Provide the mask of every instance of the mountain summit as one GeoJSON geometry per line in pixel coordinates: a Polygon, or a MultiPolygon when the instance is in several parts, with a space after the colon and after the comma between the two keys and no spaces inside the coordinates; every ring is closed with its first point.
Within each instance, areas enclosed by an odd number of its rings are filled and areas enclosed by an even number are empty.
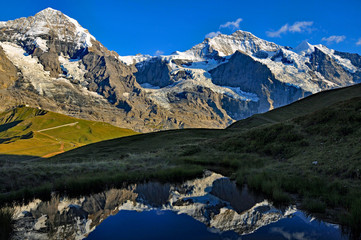
{"type": "Polygon", "coordinates": [[[299,54],[303,52],[307,54],[309,54],[315,51],[315,47],[309,43],[305,40],[303,41],[295,48],[294,49],[295,52],[299,54]]]}
{"type": "Polygon", "coordinates": [[[236,50],[241,51],[250,54],[254,54],[261,50],[266,51],[277,51],[281,47],[276,44],[259,38],[249,32],[239,30],[230,35],[221,34],[214,37],[209,40],[209,44],[214,50],[218,51],[219,55],[223,57],[233,54],[236,50]]]}
{"type": "Polygon", "coordinates": [[[221,34],[212,38],[208,38],[186,51],[160,56],[139,55],[131,56],[120,56],[116,53],[107,49],[75,20],[56,10],[48,8],[33,16],[0,23],[0,66],[4,71],[0,71],[0,98],[4,102],[0,110],[4,110],[20,104],[24,104],[78,117],[93,120],[99,120],[140,131],[153,131],[159,129],[198,127],[222,128],[239,119],[285,105],[311,94],[327,89],[351,85],[361,80],[361,57],[356,54],[338,52],[321,45],[314,45],[304,42],[294,49],[278,45],[259,38],[248,32],[239,30],[230,35],[221,34]]]}
{"type": "Polygon", "coordinates": [[[48,8],[41,11],[34,16],[26,18],[22,18],[11,21],[5,22],[1,25],[9,39],[21,41],[25,41],[25,47],[32,48],[30,40],[34,40],[35,47],[39,47],[42,51],[48,51],[49,47],[47,41],[55,39],[66,42],[71,42],[74,46],[74,50],[77,50],[92,46],[92,42],[97,41],[87,30],[80,26],[78,22],[59,11],[49,8],[48,8]]]}

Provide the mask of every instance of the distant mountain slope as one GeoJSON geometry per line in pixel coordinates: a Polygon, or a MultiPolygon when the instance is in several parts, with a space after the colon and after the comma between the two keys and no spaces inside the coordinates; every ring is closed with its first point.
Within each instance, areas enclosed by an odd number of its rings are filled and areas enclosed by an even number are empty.
{"type": "MultiPolygon", "coordinates": [[[[26,107],[19,107],[0,114],[0,155],[21,155],[44,157],[49,157],[87,144],[109,139],[138,134],[130,129],[119,128],[106,123],[96,122],[78,119],[55,113],[44,110],[26,107]]],[[[7,158],[4,156],[1,158],[7,158]]]]}
{"type": "Polygon", "coordinates": [[[224,128],[235,121],[288,104],[306,96],[325,90],[352,85],[361,81],[361,55],[338,52],[321,45],[314,45],[304,42],[295,48],[282,46],[259,38],[248,32],[239,30],[230,35],[221,34],[212,38],[208,38],[186,51],[162,56],[137,55],[133,56],[119,56],[115,51],[110,51],[75,20],[57,10],[47,8],[32,16],[0,23],[0,99],[3,103],[0,107],[1,112],[18,105],[27,105],[85,119],[101,121],[143,132],[165,129],[188,128],[224,128]]]}

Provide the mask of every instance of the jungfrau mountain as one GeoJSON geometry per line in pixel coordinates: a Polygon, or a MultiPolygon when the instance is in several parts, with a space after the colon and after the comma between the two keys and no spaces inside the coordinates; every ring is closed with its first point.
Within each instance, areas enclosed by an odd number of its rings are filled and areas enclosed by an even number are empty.
{"type": "Polygon", "coordinates": [[[351,85],[361,81],[361,55],[339,52],[320,45],[314,45],[304,42],[294,48],[281,46],[261,39],[248,32],[238,30],[230,35],[220,35],[206,39],[201,43],[184,52],[176,52],[170,55],[154,56],[145,55],[121,56],[105,47],[75,20],[56,10],[48,8],[33,16],[0,23],[0,96],[1,102],[0,111],[19,105],[28,105],[86,119],[103,121],[140,131],[152,131],[160,129],[199,127],[224,128],[236,120],[288,104],[306,96],[323,90],[351,85]]]}

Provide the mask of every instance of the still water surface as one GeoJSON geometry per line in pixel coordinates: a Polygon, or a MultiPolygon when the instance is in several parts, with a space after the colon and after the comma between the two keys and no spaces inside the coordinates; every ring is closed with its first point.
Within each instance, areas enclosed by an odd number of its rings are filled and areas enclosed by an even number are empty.
{"type": "Polygon", "coordinates": [[[342,233],[338,225],[331,224],[317,220],[304,214],[293,206],[278,208],[262,197],[249,192],[247,188],[239,189],[233,182],[219,174],[207,172],[203,178],[191,180],[181,184],[163,184],[155,182],[131,185],[122,189],[113,189],[100,193],[76,199],[63,198],[55,196],[48,203],[37,200],[25,206],[18,206],[16,210],[14,239],[80,239],[125,239],[129,240],[142,239],[208,239],[296,239],[300,240],[309,239],[348,239],[342,233]]]}
{"type": "Polygon", "coordinates": [[[258,239],[262,240],[279,239],[319,239],[321,240],[344,239],[341,234],[337,226],[317,221],[305,216],[302,212],[298,211],[289,218],[283,219],[260,228],[253,233],[241,236],[233,231],[225,231],[223,232],[213,228],[207,228],[207,226],[191,217],[185,214],[178,214],[172,211],[167,210],[163,211],[155,210],[140,212],[124,210],[126,211],[120,211],[117,215],[109,217],[92,232],[87,239],[91,240],[100,239],[116,239],[118,235],[120,239],[136,240],[153,239],[166,239],[181,240],[185,239],[192,240],[221,240],[258,239]]]}

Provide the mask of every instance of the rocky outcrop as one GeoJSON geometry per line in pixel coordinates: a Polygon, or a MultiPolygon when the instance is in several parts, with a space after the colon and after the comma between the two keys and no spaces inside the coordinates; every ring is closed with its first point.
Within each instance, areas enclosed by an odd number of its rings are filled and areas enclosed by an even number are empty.
{"type": "Polygon", "coordinates": [[[260,62],[254,60],[253,58],[242,52],[238,51],[228,60],[228,62],[220,65],[210,71],[212,78],[212,82],[218,85],[225,86],[240,87],[241,91],[255,93],[260,98],[260,102],[257,108],[257,112],[262,112],[276,108],[297,100],[310,93],[306,93],[301,89],[294,86],[288,85],[282,82],[278,81],[268,67],[260,62]]]}
{"type": "Polygon", "coordinates": [[[359,68],[361,68],[361,56],[359,54],[355,53],[351,53],[336,51],[334,51],[335,54],[345,59],[349,59],[353,65],[359,68]]]}
{"type": "Polygon", "coordinates": [[[14,65],[7,57],[4,52],[3,48],[0,45],[0,89],[5,89],[15,84],[15,82],[18,78],[18,70],[14,65]]]}
{"type": "MultiPolygon", "coordinates": [[[[207,125],[207,121],[218,122],[219,126],[226,125],[233,120],[231,117],[237,118],[245,118],[256,113],[258,103],[251,101],[243,101],[226,95],[215,93],[211,89],[199,86],[199,87],[190,88],[185,91],[168,95],[168,97],[170,104],[174,105],[176,109],[185,107],[182,106],[189,106],[183,116],[186,121],[182,120],[188,125],[193,119],[200,123],[204,122],[204,125],[207,125]]],[[[178,114],[182,114],[180,111],[178,114]]]]}
{"type": "Polygon", "coordinates": [[[259,51],[258,51],[253,55],[258,58],[264,59],[268,58],[269,54],[265,51],[261,50],[259,51]]]}
{"type": "Polygon", "coordinates": [[[133,90],[136,86],[135,83],[135,79],[132,74],[134,70],[132,68],[125,65],[118,60],[114,56],[100,55],[94,52],[90,52],[82,58],[82,63],[87,71],[84,76],[88,82],[88,89],[101,95],[105,97],[110,103],[115,104],[119,104],[119,100],[122,98],[122,94],[126,92],[133,92],[133,90]]]}
{"type": "Polygon", "coordinates": [[[218,85],[225,86],[242,87],[243,91],[250,92],[257,88],[259,89],[260,84],[268,79],[274,79],[272,72],[263,64],[259,62],[255,61],[251,57],[244,53],[238,51],[234,54],[233,54],[229,61],[215,68],[210,71],[212,78],[212,82],[218,85]]]}
{"type": "Polygon", "coordinates": [[[53,49],[55,48],[50,48],[50,50],[46,52],[43,52],[40,48],[36,48],[33,53],[33,57],[34,56],[38,57],[39,62],[43,65],[45,71],[49,71],[50,73],[50,77],[54,77],[55,78],[59,77],[60,74],[63,73],[59,60],[58,53],[53,49]]]}
{"type": "Polygon", "coordinates": [[[283,64],[291,64],[295,63],[293,61],[288,59],[285,55],[284,51],[281,49],[277,51],[276,54],[271,57],[271,60],[276,61],[279,59],[283,64]]]}
{"type": "Polygon", "coordinates": [[[346,59],[350,60],[351,64],[359,68],[353,75],[353,81],[356,83],[360,83],[361,81],[361,56],[358,54],[354,53],[350,53],[335,51],[334,53],[339,56],[345,59],[346,59]]]}
{"type": "Polygon", "coordinates": [[[308,63],[308,67],[309,66],[311,70],[319,72],[326,79],[331,82],[335,83],[339,85],[347,85],[351,82],[353,81],[353,77],[349,72],[344,70],[344,68],[335,62],[332,58],[316,47],[314,52],[311,54],[310,59],[310,63],[308,63]]]}
{"type": "Polygon", "coordinates": [[[139,84],[148,83],[155,86],[162,87],[168,86],[174,82],[170,75],[171,68],[169,66],[166,61],[165,61],[160,58],[154,58],[148,61],[136,64],[136,66],[138,70],[135,74],[137,81],[139,84]]]}
{"type": "Polygon", "coordinates": [[[254,114],[258,113],[259,106],[260,102],[258,101],[241,101],[233,98],[226,95],[221,96],[221,104],[220,104],[222,107],[232,119],[244,119],[253,115],[254,114]]]}

